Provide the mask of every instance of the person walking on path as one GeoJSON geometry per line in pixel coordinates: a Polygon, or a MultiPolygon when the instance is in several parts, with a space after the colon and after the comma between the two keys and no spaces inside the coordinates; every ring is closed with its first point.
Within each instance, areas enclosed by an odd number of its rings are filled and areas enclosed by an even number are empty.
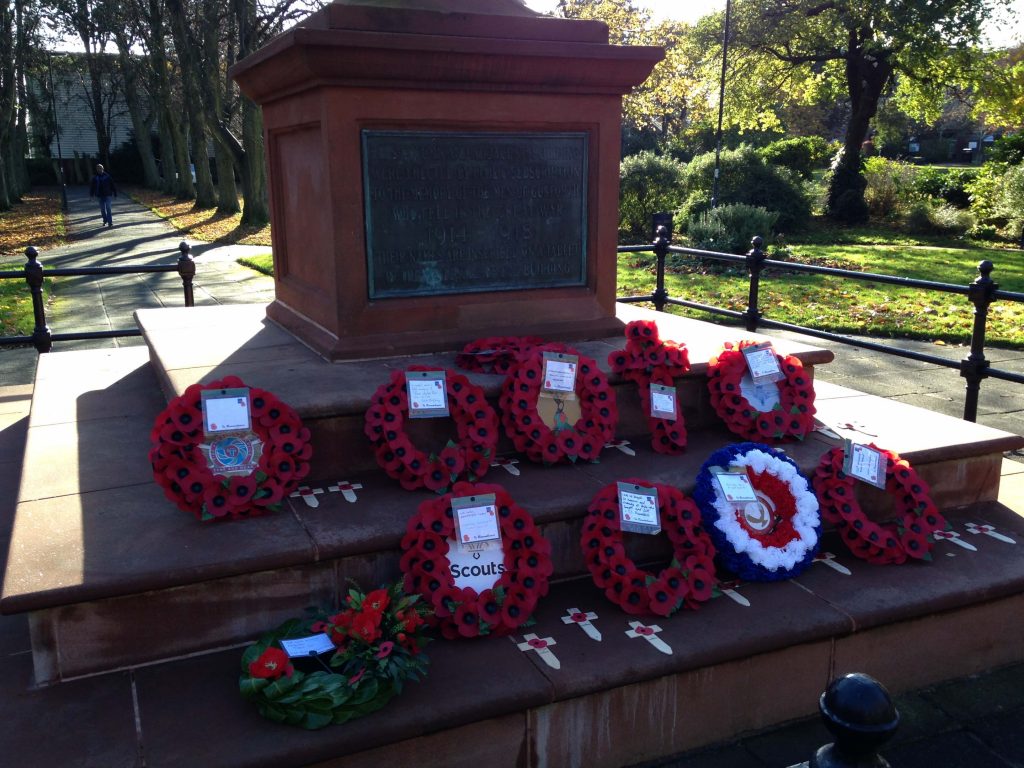
{"type": "Polygon", "coordinates": [[[107,227],[112,227],[112,217],[111,198],[117,195],[116,185],[111,175],[106,172],[102,164],[97,164],[96,173],[92,179],[90,187],[90,196],[99,198],[100,210],[103,222],[107,227]]]}

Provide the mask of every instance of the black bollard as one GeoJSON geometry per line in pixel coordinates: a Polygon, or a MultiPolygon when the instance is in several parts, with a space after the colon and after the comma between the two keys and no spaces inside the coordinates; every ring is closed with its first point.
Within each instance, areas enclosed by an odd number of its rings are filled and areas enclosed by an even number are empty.
{"type": "Polygon", "coordinates": [[[889,763],[877,753],[878,749],[893,736],[899,724],[899,715],[890,695],[883,685],[867,674],[853,673],[834,680],[820,697],[819,710],[826,726],[837,740],[820,748],[809,762],[810,768],[889,768],[889,763]]]}

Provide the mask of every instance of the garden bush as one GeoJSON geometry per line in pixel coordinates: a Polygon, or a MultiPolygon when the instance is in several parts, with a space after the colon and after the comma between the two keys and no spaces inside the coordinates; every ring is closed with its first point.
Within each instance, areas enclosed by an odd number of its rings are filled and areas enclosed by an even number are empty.
{"type": "Polygon", "coordinates": [[[1016,236],[1024,225],[1024,165],[1018,165],[1009,169],[1004,176],[1001,203],[1001,212],[1009,222],[1013,235],[1016,236]]]}
{"type": "Polygon", "coordinates": [[[623,242],[629,241],[650,240],[652,236],[652,215],[657,212],[675,210],[681,203],[684,166],[671,158],[644,151],[623,159],[620,169],[619,235],[623,242]]]}
{"type": "Polygon", "coordinates": [[[1005,135],[996,140],[991,148],[989,156],[990,160],[1012,166],[1024,163],[1024,132],[1019,132],[1011,135],[1005,135]]]}
{"type": "Polygon", "coordinates": [[[983,223],[1001,227],[1007,223],[1007,217],[1003,214],[1002,201],[1004,181],[1008,168],[1004,163],[988,161],[978,171],[975,176],[965,187],[969,196],[971,212],[983,223]]]}
{"type": "MultiPolygon", "coordinates": [[[[787,169],[766,164],[757,151],[747,145],[734,150],[722,151],[720,161],[719,206],[740,203],[779,213],[776,228],[780,232],[789,232],[804,225],[810,214],[810,201],[803,184],[797,175],[787,169]]],[[[680,220],[688,222],[711,208],[715,160],[713,151],[696,157],[686,166],[683,176],[684,202],[679,214],[680,220]]]]}
{"type": "Polygon", "coordinates": [[[872,215],[879,217],[889,217],[897,213],[903,203],[906,202],[912,188],[915,170],[911,165],[899,161],[889,160],[879,156],[867,158],[864,164],[864,177],[866,184],[864,196],[868,209],[872,215]]]}
{"type": "Polygon", "coordinates": [[[910,231],[920,234],[931,234],[953,236],[962,236],[976,227],[977,221],[973,214],[968,211],[956,208],[947,204],[933,205],[923,200],[913,204],[907,216],[907,226],[910,231]]]}
{"type": "Polygon", "coordinates": [[[767,164],[786,167],[795,172],[806,180],[811,180],[814,169],[826,167],[830,158],[831,146],[823,137],[815,136],[811,137],[794,137],[773,142],[757,151],[767,164]]]}
{"type": "Polygon", "coordinates": [[[940,200],[959,208],[968,208],[971,202],[968,187],[978,177],[978,168],[951,168],[947,169],[930,167],[918,168],[913,181],[913,190],[920,197],[929,197],[940,200]]]}
{"type": "Polygon", "coordinates": [[[751,239],[758,234],[768,241],[779,216],[777,212],[768,210],[763,207],[739,203],[725,205],[706,211],[688,221],[687,232],[690,239],[697,248],[738,254],[747,252],[751,246],[751,239]]]}

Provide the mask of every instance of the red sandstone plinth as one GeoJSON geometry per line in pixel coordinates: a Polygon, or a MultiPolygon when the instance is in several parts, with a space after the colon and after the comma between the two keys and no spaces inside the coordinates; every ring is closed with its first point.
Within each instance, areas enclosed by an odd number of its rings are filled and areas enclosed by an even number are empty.
{"type": "MultiPolygon", "coordinates": [[[[395,1],[401,8],[335,2],[235,66],[231,73],[248,96],[262,105],[270,184],[276,295],[267,315],[329,360],[455,348],[473,338],[490,335],[531,334],[564,339],[598,338],[619,332],[621,325],[615,318],[616,254],[621,96],[646,77],[664,52],[660,48],[609,46],[603,23],[540,17],[512,0],[465,4],[455,0],[395,1]],[[396,295],[373,291],[367,251],[376,247],[382,261],[391,253],[369,238],[366,222],[367,190],[377,183],[366,175],[364,140],[368,132],[375,135],[536,136],[582,136],[578,207],[582,215],[573,246],[579,249],[579,275],[558,287],[469,284],[443,295],[396,295]]],[[[536,237],[537,266],[545,264],[545,248],[557,248],[538,226],[526,226],[512,205],[487,224],[493,234],[471,246],[493,258],[505,246],[515,263],[524,237],[536,237]]],[[[409,195],[430,193],[430,183],[412,176],[409,195]]],[[[556,230],[572,217],[552,216],[548,223],[556,230]]],[[[440,233],[430,245],[450,257],[440,233]]],[[[413,241],[404,258],[417,259],[419,244],[413,241]]],[[[474,251],[467,246],[465,262],[472,265],[474,251]]],[[[487,170],[485,160],[470,171],[487,170]]],[[[459,182],[448,181],[448,194],[459,182]]],[[[480,203],[470,198],[467,210],[480,203]]],[[[458,167],[449,178],[460,179],[458,167]]]]}

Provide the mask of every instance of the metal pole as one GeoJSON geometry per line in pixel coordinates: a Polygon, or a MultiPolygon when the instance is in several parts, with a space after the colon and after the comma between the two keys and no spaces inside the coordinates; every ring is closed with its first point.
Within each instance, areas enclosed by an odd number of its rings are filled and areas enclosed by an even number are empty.
{"type": "Polygon", "coordinates": [[[59,128],[55,106],[55,95],[52,71],[52,54],[48,51],[48,69],[50,84],[50,94],[51,110],[58,152],[58,168],[62,199],[62,210],[66,213],[68,210],[68,205],[65,180],[63,171],[62,152],[60,143],[59,128]]]}
{"type": "Polygon", "coordinates": [[[992,261],[984,260],[978,264],[979,276],[970,284],[968,298],[974,305],[974,316],[971,340],[971,351],[968,357],[961,361],[960,374],[966,381],[965,389],[964,420],[976,423],[981,381],[988,376],[989,361],[985,358],[984,349],[988,309],[998,285],[990,277],[994,267],[992,261]]]}
{"type": "Polygon", "coordinates": [[[193,280],[196,270],[194,261],[190,253],[191,249],[190,245],[183,241],[179,245],[180,256],[178,262],[178,271],[183,284],[184,298],[185,307],[194,307],[193,280]]]}
{"type": "Polygon", "coordinates": [[[720,83],[720,91],[714,173],[711,207],[716,208],[718,204],[720,168],[720,156],[722,141],[722,134],[725,88],[727,65],[727,59],[730,25],[731,1],[726,0],[726,5],[724,25],[723,46],[722,65],[720,83]]]}
{"type": "Polygon", "coordinates": [[[746,329],[751,332],[755,332],[762,314],[758,309],[759,297],[759,279],[763,264],[767,257],[762,249],[763,243],[763,238],[759,236],[754,236],[751,242],[752,247],[746,256],[749,275],[748,307],[745,313],[746,321],[746,329]]]}
{"type": "Polygon", "coordinates": [[[672,236],[672,214],[661,212],[653,214],[654,239],[653,243],[657,261],[656,288],[651,297],[657,311],[664,311],[668,296],[665,286],[665,263],[672,236]]]}
{"type": "Polygon", "coordinates": [[[32,336],[33,344],[39,353],[45,353],[50,351],[52,347],[51,333],[46,323],[44,302],[42,292],[44,277],[42,264],[37,260],[38,252],[34,247],[29,246],[25,252],[27,262],[24,268],[26,281],[30,288],[32,298],[34,317],[34,328],[32,336]]]}

